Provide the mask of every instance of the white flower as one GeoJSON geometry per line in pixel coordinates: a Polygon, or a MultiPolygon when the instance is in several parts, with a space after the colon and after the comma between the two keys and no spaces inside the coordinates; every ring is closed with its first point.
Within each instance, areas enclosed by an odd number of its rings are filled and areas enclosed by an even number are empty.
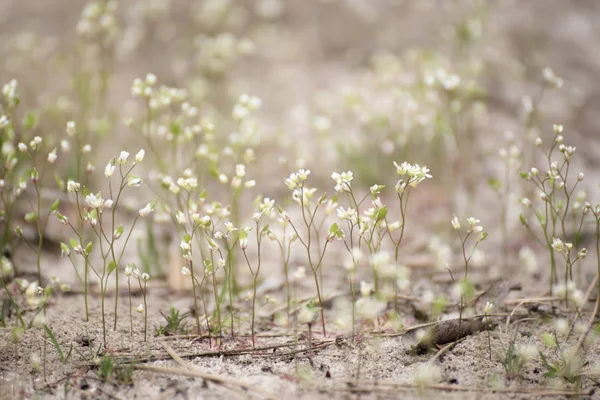
{"type": "Polygon", "coordinates": [[[128,180],[127,185],[131,187],[137,187],[141,186],[142,182],[143,182],[141,178],[134,177],[130,177],[128,180]]]}
{"type": "Polygon", "coordinates": [[[557,238],[553,238],[552,245],[551,245],[556,251],[561,252],[565,249],[564,244],[564,243],[561,239],[557,238]]]}
{"type": "Polygon", "coordinates": [[[141,277],[141,280],[145,282],[149,280],[150,278],[149,274],[144,272],[143,274],[142,272],[140,279],[141,277]]]}
{"type": "Polygon", "coordinates": [[[102,208],[104,205],[104,201],[101,196],[100,192],[96,195],[92,193],[85,197],[85,201],[88,205],[89,207],[96,208],[102,208]]]}
{"type": "Polygon", "coordinates": [[[470,226],[473,227],[477,224],[480,223],[480,220],[473,217],[469,217],[468,219],[467,217],[467,221],[470,226]]]}
{"type": "Polygon", "coordinates": [[[57,149],[55,148],[48,154],[47,161],[51,164],[52,164],[56,161],[57,157],[57,149]]]}
{"type": "Polygon", "coordinates": [[[186,219],[185,215],[182,211],[178,210],[175,213],[175,218],[177,222],[179,225],[183,225],[186,223],[186,219]]]}
{"type": "Polygon", "coordinates": [[[184,276],[191,276],[191,272],[189,268],[184,266],[184,267],[181,268],[181,274],[184,276]]]}
{"type": "Polygon", "coordinates": [[[306,181],[311,172],[312,171],[308,170],[300,169],[297,174],[299,180],[302,181],[306,181]]]}
{"type": "Polygon", "coordinates": [[[144,311],[144,306],[143,304],[139,304],[136,308],[136,311],[139,313],[143,313],[144,311]]]}
{"type": "Polygon", "coordinates": [[[454,230],[459,230],[461,227],[460,223],[457,216],[455,215],[454,215],[451,221],[452,226],[454,230]]]}
{"type": "Polygon", "coordinates": [[[71,147],[68,141],[63,139],[60,143],[61,149],[63,152],[67,152],[69,151],[71,147]]]}
{"type": "Polygon", "coordinates": [[[80,183],[70,180],[67,183],[67,191],[71,193],[76,192],[80,189],[80,183]]]}
{"type": "Polygon", "coordinates": [[[306,277],[306,268],[302,266],[301,266],[294,272],[293,276],[296,281],[300,280],[306,277]]]}
{"type": "Polygon", "coordinates": [[[236,176],[242,178],[240,177],[244,177],[246,174],[246,169],[245,165],[241,164],[237,164],[236,167],[236,176]]]}
{"type": "Polygon", "coordinates": [[[318,317],[318,313],[320,309],[316,307],[311,307],[307,305],[303,306],[305,307],[302,307],[298,314],[298,322],[301,324],[308,324],[314,322],[318,317]]]}
{"type": "Polygon", "coordinates": [[[342,172],[341,174],[336,172],[332,173],[331,178],[336,181],[335,191],[339,192],[351,192],[351,182],[353,178],[353,174],[350,170],[346,172],[342,172]]]}
{"type": "Polygon", "coordinates": [[[490,314],[494,307],[494,304],[495,303],[487,301],[485,306],[484,309],[484,314],[490,314]]]}
{"type": "Polygon", "coordinates": [[[129,264],[127,264],[124,271],[125,275],[129,277],[130,276],[132,275],[133,271],[133,269],[131,265],[129,264]]]}
{"type": "Polygon", "coordinates": [[[112,177],[116,168],[116,166],[111,162],[109,162],[106,166],[105,168],[104,175],[107,179],[108,178],[112,177]]]}
{"type": "Polygon", "coordinates": [[[360,292],[363,297],[367,297],[370,296],[374,289],[374,284],[370,284],[366,282],[361,280],[360,283],[360,292]]]}
{"type": "Polygon", "coordinates": [[[68,121],[66,125],[66,131],[67,135],[71,137],[75,135],[76,129],[76,125],[74,121],[68,121]]]}
{"type": "Polygon", "coordinates": [[[19,150],[22,152],[26,152],[27,150],[28,149],[26,144],[21,142],[18,145],[19,150]]]}
{"type": "Polygon", "coordinates": [[[141,162],[144,158],[145,154],[145,150],[144,149],[140,149],[138,153],[135,156],[135,162],[137,163],[141,162]]]}
{"type": "Polygon", "coordinates": [[[157,80],[157,76],[151,73],[148,73],[145,78],[145,82],[150,86],[152,86],[156,84],[157,80]]]}
{"type": "Polygon", "coordinates": [[[146,216],[152,212],[153,210],[152,204],[150,203],[148,203],[145,207],[139,210],[139,215],[142,217],[146,216]]]}
{"type": "Polygon", "coordinates": [[[121,151],[119,156],[118,159],[118,163],[122,165],[127,163],[127,160],[129,156],[129,153],[126,151],[121,151]]]}
{"type": "Polygon", "coordinates": [[[519,252],[519,259],[520,263],[524,266],[527,271],[532,273],[538,270],[537,258],[535,254],[532,249],[526,246],[521,248],[519,252]]]}
{"type": "Polygon", "coordinates": [[[190,245],[187,241],[183,240],[180,243],[180,247],[182,250],[182,252],[189,252],[191,250],[191,246],[190,245]]]}

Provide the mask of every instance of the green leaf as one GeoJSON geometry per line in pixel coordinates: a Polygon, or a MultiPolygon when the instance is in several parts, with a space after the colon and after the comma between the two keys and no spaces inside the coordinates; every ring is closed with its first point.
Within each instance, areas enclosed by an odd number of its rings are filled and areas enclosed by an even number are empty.
{"type": "Polygon", "coordinates": [[[546,219],[542,212],[543,211],[537,210],[536,212],[536,216],[541,225],[545,225],[546,221],[546,219]]]}
{"type": "Polygon", "coordinates": [[[93,248],[93,243],[90,241],[86,246],[85,251],[88,256],[91,252],[93,248]]]}
{"type": "Polygon", "coordinates": [[[529,178],[529,174],[526,172],[520,172],[520,174],[521,178],[526,179],[528,180],[529,178]]]}
{"type": "Polygon", "coordinates": [[[519,218],[522,225],[526,227],[528,226],[527,221],[524,215],[522,214],[520,214],[519,218]]]}
{"type": "Polygon", "coordinates": [[[58,353],[61,363],[65,363],[65,357],[61,347],[54,335],[48,326],[44,324],[43,326],[46,333],[50,339],[52,343],[56,349],[58,353]]]}
{"type": "Polygon", "coordinates": [[[117,266],[114,260],[111,260],[108,265],[108,270],[109,274],[115,271],[117,267],[117,266]]]}
{"type": "Polygon", "coordinates": [[[376,222],[378,222],[382,220],[387,216],[387,212],[388,212],[387,206],[384,206],[378,210],[376,214],[376,222]]]}
{"type": "Polygon", "coordinates": [[[64,180],[62,180],[58,174],[55,174],[54,179],[55,177],[55,182],[58,188],[61,192],[64,192],[66,187],[64,180]]]}
{"type": "Polygon", "coordinates": [[[60,200],[58,199],[54,201],[50,209],[50,213],[57,211],[60,205],[60,200]]]}
{"type": "Polygon", "coordinates": [[[329,235],[331,236],[335,236],[338,231],[339,231],[339,227],[337,223],[334,223],[330,226],[329,231],[329,235]]]}
{"type": "Polygon", "coordinates": [[[502,187],[502,182],[499,180],[494,178],[490,178],[488,181],[488,185],[494,190],[496,191],[500,191],[502,187]]]}
{"type": "Polygon", "coordinates": [[[32,129],[35,125],[37,121],[37,118],[34,112],[30,112],[28,113],[27,113],[23,120],[23,129],[27,131],[28,130],[32,129]]]}

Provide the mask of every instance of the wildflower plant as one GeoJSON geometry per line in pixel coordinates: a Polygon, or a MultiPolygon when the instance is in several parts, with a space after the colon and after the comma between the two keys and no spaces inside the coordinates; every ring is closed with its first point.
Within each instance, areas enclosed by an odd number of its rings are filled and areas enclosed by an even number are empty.
{"type": "Polygon", "coordinates": [[[316,189],[306,187],[306,182],[311,172],[310,170],[299,169],[297,173],[292,173],[285,179],[285,183],[288,189],[292,191],[292,199],[300,205],[302,219],[301,223],[304,227],[304,233],[300,232],[300,227],[283,208],[279,207],[278,210],[282,218],[288,222],[292,228],[299,242],[306,252],[308,263],[313,275],[317,297],[320,306],[323,334],[326,337],[326,327],[322,305],[323,305],[321,289],[318,276],[319,271],[322,266],[324,257],[329,243],[337,239],[343,239],[344,233],[335,222],[330,227],[322,249],[319,242],[319,235],[316,229],[316,216],[319,209],[328,200],[325,193],[315,201],[313,199],[316,189]],[[318,249],[318,253],[314,254],[314,246],[312,245],[316,238],[318,249]]]}
{"type": "Polygon", "coordinates": [[[538,193],[539,203],[527,198],[521,198],[521,204],[527,209],[532,209],[540,229],[535,229],[524,214],[519,215],[521,222],[540,244],[547,248],[550,254],[550,289],[559,283],[557,267],[557,254],[562,254],[564,258],[564,285],[573,279],[573,263],[586,256],[586,250],[581,248],[576,259],[570,256],[573,246],[570,241],[564,242],[570,237],[578,237],[581,233],[585,217],[590,211],[589,206],[580,207],[579,215],[575,216],[576,228],[574,233],[567,231],[569,219],[574,217],[571,209],[576,202],[575,192],[578,186],[584,179],[584,174],[580,173],[574,176],[572,170],[572,158],[576,150],[575,146],[568,146],[564,144],[563,125],[553,125],[554,137],[548,150],[542,148],[543,142],[541,138],[536,138],[536,143],[545,157],[545,162],[547,169],[545,174],[533,166],[528,172],[521,172],[521,177],[535,186],[538,193]]]}
{"type": "Polygon", "coordinates": [[[57,212],[57,218],[63,224],[70,227],[75,236],[70,239],[69,244],[61,243],[62,256],[68,256],[83,287],[86,311],[86,322],[89,318],[88,297],[90,269],[100,281],[102,320],[104,342],[106,346],[106,320],[105,299],[110,276],[114,273],[116,289],[115,293],[114,310],[115,317],[113,327],[116,331],[118,316],[118,300],[120,267],[123,256],[139,217],[145,217],[151,213],[154,207],[153,203],[149,203],[138,211],[124,239],[122,246],[118,246],[118,242],[125,232],[124,224],[118,224],[118,217],[117,212],[124,190],[129,187],[135,188],[141,186],[142,179],[132,175],[132,170],[144,159],[145,151],[141,149],[130,163],[128,152],[122,151],[117,158],[111,159],[107,164],[103,173],[108,182],[108,192],[110,197],[105,199],[100,192],[92,193],[78,182],[68,180],[66,187],[67,191],[75,197],[74,201],[77,206],[77,219],[83,223],[82,227],[72,223],[67,216],[57,212]],[[81,257],[83,261],[83,279],[78,269],[75,256],[81,257]],[[92,252],[96,246],[100,267],[96,266],[96,260],[92,258],[92,252]],[[112,179],[117,169],[119,181],[115,186],[112,179]],[[93,242],[89,237],[97,241],[95,246],[93,242]]]}
{"type": "Polygon", "coordinates": [[[467,224],[466,229],[462,227],[458,218],[455,214],[451,221],[452,228],[456,231],[461,243],[461,253],[465,268],[463,278],[458,284],[457,288],[460,295],[459,310],[459,318],[462,320],[463,313],[469,299],[472,295],[474,291],[472,285],[468,279],[469,265],[480,243],[488,237],[488,233],[484,231],[479,219],[472,217],[466,219],[467,224]],[[471,247],[469,250],[469,244],[471,247]]]}

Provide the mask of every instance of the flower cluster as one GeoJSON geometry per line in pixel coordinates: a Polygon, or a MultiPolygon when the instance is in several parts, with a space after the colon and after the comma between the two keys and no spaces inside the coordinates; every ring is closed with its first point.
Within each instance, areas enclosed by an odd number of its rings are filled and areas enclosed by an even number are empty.
{"type": "Polygon", "coordinates": [[[406,162],[402,162],[401,164],[394,162],[396,169],[396,173],[400,176],[406,176],[409,178],[405,181],[404,179],[400,179],[395,186],[396,191],[400,194],[403,193],[407,186],[414,188],[421,182],[432,177],[429,173],[429,169],[425,166],[422,167],[417,164],[413,165],[406,162]]]}

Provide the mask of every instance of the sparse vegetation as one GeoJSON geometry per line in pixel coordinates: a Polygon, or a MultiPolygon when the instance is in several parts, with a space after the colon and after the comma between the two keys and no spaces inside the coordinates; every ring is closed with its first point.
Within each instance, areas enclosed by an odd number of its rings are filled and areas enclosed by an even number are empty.
{"type": "Polygon", "coordinates": [[[0,108],[0,387],[11,380],[12,364],[25,377],[14,380],[14,398],[77,390],[86,398],[90,379],[109,397],[187,396],[195,377],[203,380],[198,397],[209,383],[221,389],[266,398],[280,397],[275,388],[247,384],[246,374],[275,375],[301,398],[342,392],[395,394],[400,389],[425,397],[428,390],[575,396],[590,395],[599,374],[590,364],[600,345],[597,339],[600,304],[600,203],[594,162],[581,147],[600,143],[571,117],[562,98],[584,109],[566,69],[551,69],[540,54],[525,62],[506,49],[508,39],[496,22],[497,16],[534,6],[518,4],[507,6],[474,0],[405,2],[287,2],[280,0],[162,2],[88,1],[68,30],[70,35],[53,37],[28,31],[3,33],[0,108]],[[424,21],[439,14],[438,39],[404,48],[382,37],[400,37],[396,17],[413,13],[424,21]],[[315,71],[330,63],[340,81],[299,73],[302,53],[318,44],[315,71]],[[368,50],[359,46],[340,57],[331,41],[340,22],[356,43],[369,38],[368,50]],[[150,374],[176,374],[174,381],[137,385],[150,374]],[[168,358],[179,367],[147,365],[168,358]],[[507,99],[498,82],[515,92],[507,99]],[[362,37],[352,36],[352,19],[362,37]],[[370,24],[382,27],[381,38],[370,24]]]}

